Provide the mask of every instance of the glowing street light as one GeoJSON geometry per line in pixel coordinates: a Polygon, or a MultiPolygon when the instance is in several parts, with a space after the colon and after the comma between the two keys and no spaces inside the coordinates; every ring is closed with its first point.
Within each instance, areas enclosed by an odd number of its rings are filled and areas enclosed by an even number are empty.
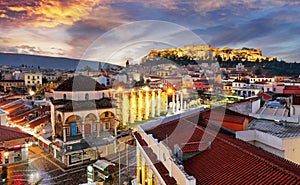
{"type": "Polygon", "coordinates": [[[34,91],[30,90],[29,93],[30,96],[32,96],[36,93],[34,91]]]}
{"type": "Polygon", "coordinates": [[[167,90],[167,94],[170,95],[172,95],[174,91],[172,88],[168,88],[167,90]]]}

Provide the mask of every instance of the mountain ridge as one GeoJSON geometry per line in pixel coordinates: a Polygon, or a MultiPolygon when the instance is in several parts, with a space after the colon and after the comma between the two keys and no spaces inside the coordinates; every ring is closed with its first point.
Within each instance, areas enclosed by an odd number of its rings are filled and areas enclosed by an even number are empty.
{"type": "Polygon", "coordinates": [[[23,64],[29,66],[39,67],[44,68],[61,69],[70,70],[75,70],[79,68],[84,67],[86,67],[82,65],[90,66],[91,64],[94,68],[96,64],[102,68],[117,67],[120,67],[118,65],[106,63],[105,62],[89,61],[64,57],[40,56],[42,55],[19,54],[15,53],[0,53],[0,64],[3,65],[19,66],[23,64]]]}

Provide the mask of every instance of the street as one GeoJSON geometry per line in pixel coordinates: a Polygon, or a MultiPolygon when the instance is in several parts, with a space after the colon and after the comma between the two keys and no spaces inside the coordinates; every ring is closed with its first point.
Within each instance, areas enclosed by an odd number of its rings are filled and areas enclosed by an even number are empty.
{"type": "MultiPolygon", "coordinates": [[[[75,185],[88,182],[87,181],[86,169],[87,165],[83,165],[79,167],[75,167],[71,169],[66,170],[60,166],[58,162],[51,158],[50,154],[45,153],[39,148],[35,146],[30,146],[28,150],[28,161],[8,166],[8,185],[21,185],[34,184],[41,180],[41,185],[75,185]]],[[[129,150],[123,150],[114,154],[104,157],[109,161],[110,161],[116,165],[115,178],[115,184],[122,184],[126,182],[135,177],[136,169],[136,151],[135,146],[127,145],[129,150]],[[121,177],[119,180],[119,172],[121,172],[121,177]],[[120,162],[120,171],[119,168],[119,160],[120,162]],[[129,164],[128,169],[126,164],[129,164]]]]}
{"type": "Polygon", "coordinates": [[[86,165],[69,170],[65,170],[57,164],[53,162],[54,160],[50,160],[50,156],[42,151],[42,150],[36,147],[29,147],[28,154],[29,161],[8,166],[8,185],[17,185],[34,184],[40,180],[41,180],[41,184],[48,185],[50,184],[69,185],[77,184],[86,182],[86,165]]]}

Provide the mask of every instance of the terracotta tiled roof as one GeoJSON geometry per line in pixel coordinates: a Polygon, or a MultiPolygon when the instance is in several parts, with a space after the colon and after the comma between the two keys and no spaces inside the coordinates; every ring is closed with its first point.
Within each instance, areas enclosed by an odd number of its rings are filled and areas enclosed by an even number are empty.
{"type": "Polygon", "coordinates": [[[56,88],[55,91],[98,91],[108,89],[103,85],[99,84],[98,82],[91,78],[86,76],[80,75],[79,75],[65,81],[56,88]]]}
{"type": "Polygon", "coordinates": [[[294,95],[293,100],[293,104],[296,105],[300,105],[300,95],[294,95]]]}
{"type": "Polygon", "coordinates": [[[47,116],[41,117],[38,119],[36,119],[28,123],[30,126],[30,128],[34,129],[37,125],[38,126],[43,123],[47,123],[50,122],[50,117],[52,116],[49,115],[45,115],[47,116]]]}
{"type": "Polygon", "coordinates": [[[201,121],[205,124],[208,124],[208,120],[213,121],[223,126],[224,127],[229,129],[233,131],[237,131],[244,130],[244,125],[245,121],[246,121],[250,122],[253,118],[254,117],[244,115],[237,112],[235,112],[223,107],[215,107],[217,108],[209,109],[208,109],[199,114],[198,122],[201,121]]]}
{"type": "Polygon", "coordinates": [[[23,103],[25,102],[21,102],[19,103],[18,103],[8,106],[3,109],[6,111],[11,111],[25,104],[23,103]]]}
{"type": "Polygon", "coordinates": [[[17,128],[8,127],[4,126],[0,126],[0,141],[7,141],[23,138],[30,137],[32,136],[28,134],[23,132],[17,128]]]}
{"type": "Polygon", "coordinates": [[[180,149],[181,147],[182,152],[187,153],[193,153],[195,152],[207,150],[210,146],[209,147],[210,143],[206,142],[190,142],[188,143],[181,144],[180,149]]]}
{"type": "Polygon", "coordinates": [[[265,100],[271,100],[272,98],[272,96],[265,93],[261,93],[256,95],[259,97],[261,97],[265,100]]]}
{"type": "Polygon", "coordinates": [[[170,149],[173,149],[174,145],[182,143],[182,141],[193,142],[200,142],[202,138],[214,139],[212,141],[211,148],[192,157],[183,162],[184,170],[190,175],[195,176],[197,184],[275,184],[299,184],[300,180],[300,166],[269,153],[243,141],[234,139],[222,134],[218,133],[215,139],[212,131],[206,132],[203,127],[198,126],[182,118],[180,120],[176,120],[156,127],[147,131],[147,134],[151,134],[159,141],[163,141],[168,145],[170,149]]]}

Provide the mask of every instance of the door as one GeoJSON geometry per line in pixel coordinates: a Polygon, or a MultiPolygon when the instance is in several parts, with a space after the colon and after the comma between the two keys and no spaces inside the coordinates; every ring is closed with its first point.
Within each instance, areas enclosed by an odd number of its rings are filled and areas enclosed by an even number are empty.
{"type": "Polygon", "coordinates": [[[76,126],[76,122],[72,122],[71,125],[71,136],[75,136],[76,134],[76,129],[77,131],[76,126]]]}

